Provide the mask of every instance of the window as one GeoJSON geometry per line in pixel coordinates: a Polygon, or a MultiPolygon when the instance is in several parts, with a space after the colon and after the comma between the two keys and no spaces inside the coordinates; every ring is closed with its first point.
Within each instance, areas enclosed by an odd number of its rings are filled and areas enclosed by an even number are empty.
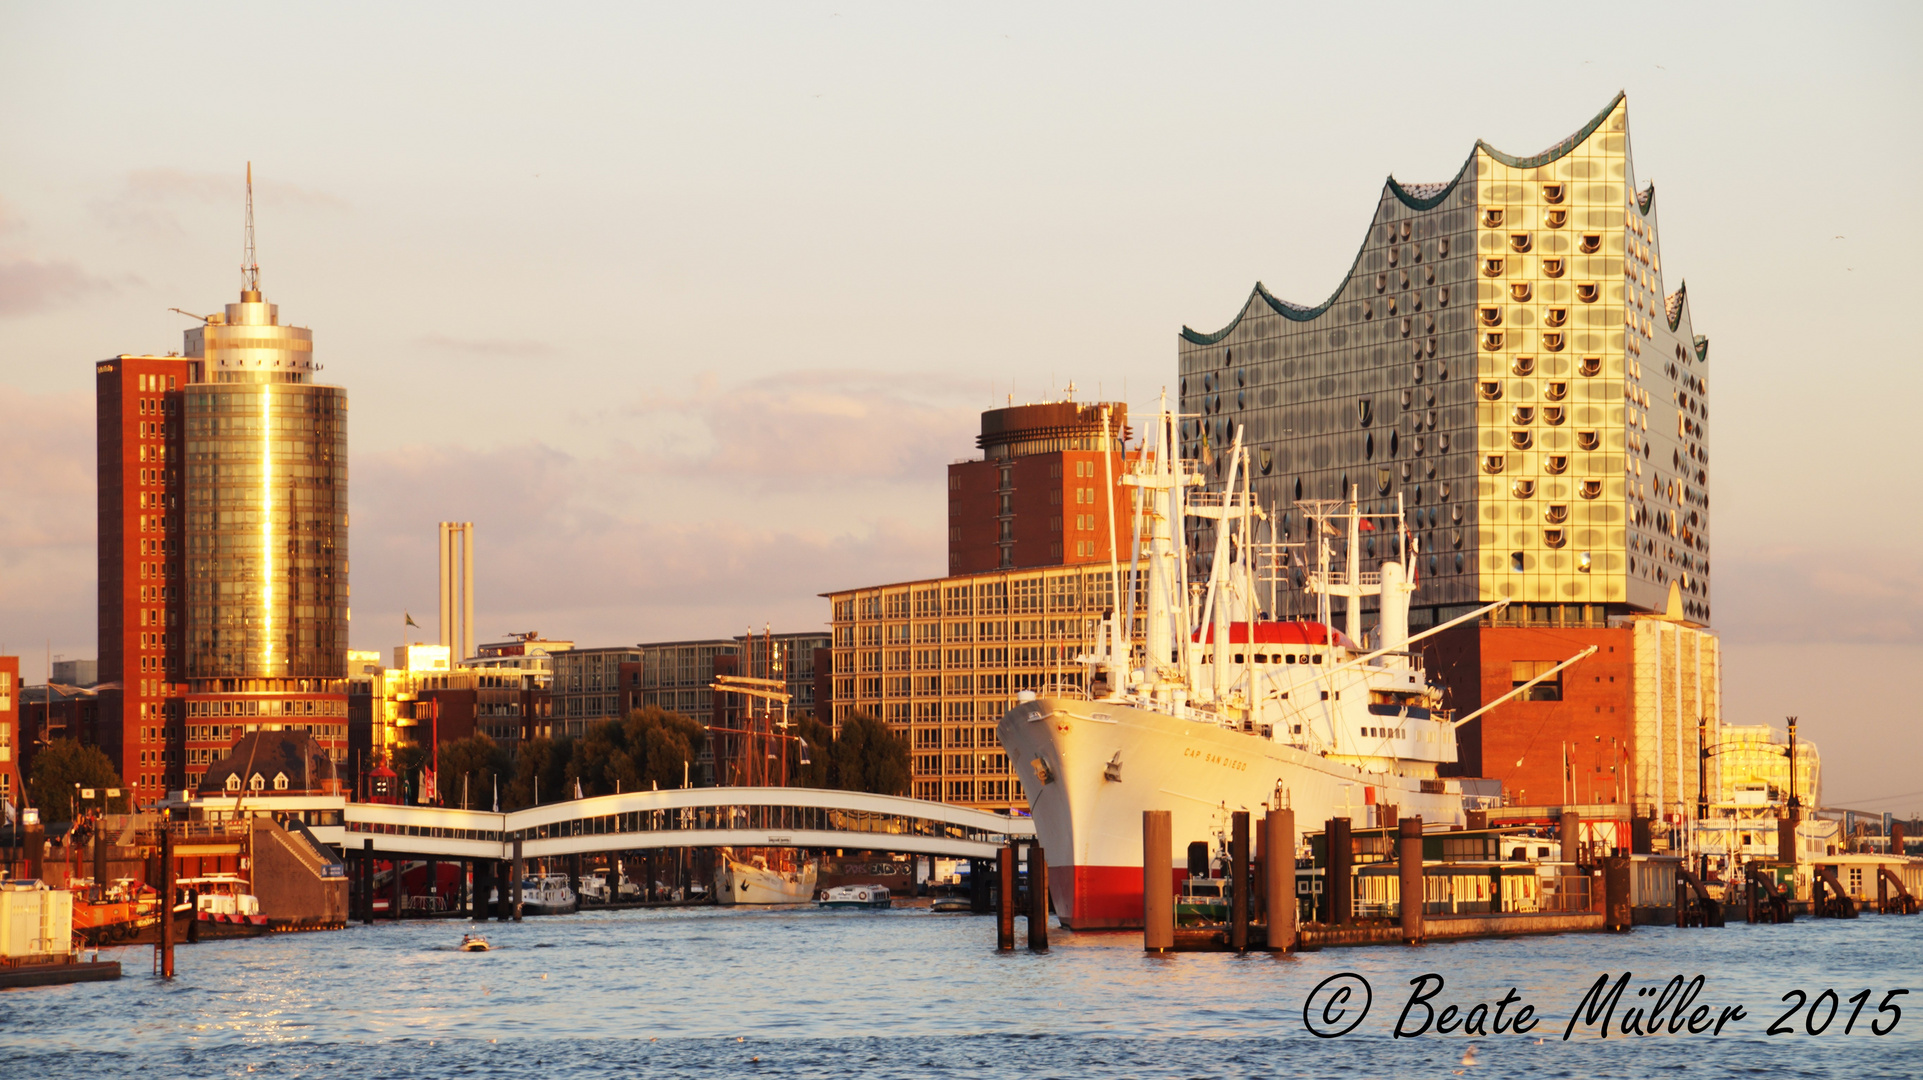
{"type": "Polygon", "coordinates": [[[1501,399],[1503,395],[1503,388],[1501,382],[1494,380],[1487,380],[1479,383],[1479,395],[1483,401],[1496,401],[1501,399]]]}
{"type": "Polygon", "coordinates": [[[1504,471],[1506,460],[1505,455],[1486,455],[1483,464],[1483,472],[1492,475],[1500,474],[1504,471]]]}
{"type": "Polygon", "coordinates": [[[1554,229],[1563,228],[1567,222],[1567,211],[1562,209],[1552,209],[1545,212],[1545,222],[1548,227],[1554,229]]]}
{"type": "MultiPolygon", "coordinates": [[[[1523,686],[1557,667],[1557,661],[1512,661],[1512,690],[1523,686]]],[[[1538,701],[1562,701],[1562,672],[1557,672],[1532,686],[1520,696],[1521,700],[1538,701]]]]}
{"type": "Polygon", "coordinates": [[[1552,401],[1563,401],[1567,394],[1567,382],[1553,381],[1545,384],[1545,399],[1552,401]]]}
{"type": "Polygon", "coordinates": [[[1518,450],[1527,450],[1533,445],[1533,436],[1529,431],[1523,430],[1521,431],[1511,431],[1510,436],[1511,446],[1518,450]]]}
{"type": "MultiPolygon", "coordinates": [[[[1564,348],[1565,335],[1559,331],[1545,331],[1542,336],[1542,345],[1547,351],[1558,352],[1564,348]]],[[[1559,321],[1551,325],[1560,325],[1559,321]]]]}
{"type": "Polygon", "coordinates": [[[1581,236],[1579,250],[1584,254],[1595,254],[1600,248],[1601,238],[1600,234],[1588,233],[1581,236]]]}
{"type": "Polygon", "coordinates": [[[1483,228],[1500,228],[1504,221],[1505,214],[1502,208],[1488,208],[1483,210],[1481,215],[1483,228]]]}
{"type": "Polygon", "coordinates": [[[1565,418],[1565,410],[1560,406],[1548,406],[1543,408],[1543,419],[1545,423],[1552,425],[1559,425],[1563,423],[1565,418]]]}
{"type": "Polygon", "coordinates": [[[1580,493],[1583,498],[1592,500],[1598,498],[1602,492],[1602,484],[1601,480],[1590,479],[1582,482],[1580,493]]]}
{"type": "Polygon", "coordinates": [[[1565,267],[1564,259],[1559,258],[1544,258],[1541,263],[1543,275],[1552,278],[1559,278],[1563,275],[1565,267]]]}
{"type": "Polygon", "coordinates": [[[1568,504],[1551,504],[1545,508],[1545,519],[1552,524],[1562,524],[1568,519],[1568,504]]]}
{"type": "Polygon", "coordinates": [[[1550,204],[1560,204],[1565,196],[1565,185],[1561,183],[1546,183],[1542,185],[1543,201],[1550,204]]]}
{"type": "Polygon", "coordinates": [[[1501,308],[1496,306],[1486,306],[1478,309],[1479,322],[1485,326],[1500,326],[1502,321],[1501,308]]]}
{"type": "Polygon", "coordinates": [[[1482,273],[1488,277],[1500,277],[1503,273],[1505,261],[1501,258],[1484,258],[1482,265],[1482,273]]]}
{"type": "Polygon", "coordinates": [[[1482,336],[1482,348],[1486,351],[1499,351],[1502,347],[1504,336],[1501,331],[1485,331],[1482,336]]]}
{"type": "Polygon", "coordinates": [[[1579,365],[1579,373],[1586,377],[1593,377],[1600,372],[1602,366],[1601,357],[1583,357],[1579,365]]]}
{"type": "Polygon", "coordinates": [[[1532,233],[1512,233],[1509,239],[1512,250],[1519,253],[1528,253],[1532,247],[1532,233]]]}
{"type": "Polygon", "coordinates": [[[1535,414],[1535,407],[1518,405],[1512,410],[1513,422],[1518,425],[1526,425],[1533,421],[1535,414]]]}
{"type": "Polygon", "coordinates": [[[1536,359],[1532,356],[1517,356],[1512,363],[1512,370],[1514,374],[1525,377],[1533,374],[1536,366],[1536,359]]]}
{"type": "Polygon", "coordinates": [[[1510,568],[1512,572],[1523,572],[1526,567],[1526,557],[1524,552],[1512,552],[1510,560],[1510,568]]]}
{"type": "Polygon", "coordinates": [[[1564,546],[1565,542],[1564,530],[1560,528],[1546,528],[1544,532],[1544,545],[1552,549],[1559,549],[1564,546]]]}
{"type": "Polygon", "coordinates": [[[1533,285],[1529,282],[1515,282],[1510,285],[1511,296],[1513,300],[1519,303],[1529,302],[1533,294],[1533,285]]]}
{"type": "Polygon", "coordinates": [[[1579,300],[1585,303],[1593,303],[1598,299],[1600,292],[1598,284],[1593,282],[1577,283],[1576,292],[1579,300]]]}
{"type": "Polygon", "coordinates": [[[1568,463],[1567,455],[1549,455],[1544,458],[1544,470],[1552,475],[1559,475],[1566,471],[1568,463]]]}
{"type": "Polygon", "coordinates": [[[1517,499],[1527,499],[1533,497],[1535,490],[1535,481],[1528,479],[1518,479],[1512,482],[1512,492],[1517,499]]]}
{"type": "Polygon", "coordinates": [[[1576,434],[1579,448],[1586,451],[1596,450],[1600,444],[1600,439],[1597,431],[1580,431],[1576,434]]]}
{"type": "Polygon", "coordinates": [[[1561,327],[1565,325],[1567,320],[1567,308],[1553,307],[1546,310],[1545,325],[1552,327],[1561,327]]]}

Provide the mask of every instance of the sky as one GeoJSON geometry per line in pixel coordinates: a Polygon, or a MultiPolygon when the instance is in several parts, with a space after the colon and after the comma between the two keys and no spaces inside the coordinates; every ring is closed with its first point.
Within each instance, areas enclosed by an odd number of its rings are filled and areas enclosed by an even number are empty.
{"type": "Polygon", "coordinates": [[[981,409],[1076,391],[1148,406],[1174,378],[1178,329],[1225,325],[1258,279],[1283,298],[1319,303],[1350,265],[1385,179],[1448,180],[1479,139],[1521,155],[1555,144],[1626,89],[1636,174],[1660,191],[1667,281],[1687,280],[1696,330],[1710,336],[1715,612],[1727,646],[1726,720],[1777,723],[1792,713],[1824,751],[1828,800],[1882,810],[1923,808],[1914,747],[1923,704],[1900,687],[1923,663],[1923,579],[1911,540],[1923,529],[1913,404],[1923,396],[1915,306],[1921,16],[1914,6],[1613,5],[1608,13],[1546,5],[876,5],[0,4],[0,492],[0,650],[23,653],[26,678],[45,677],[45,657],[96,654],[91,362],[117,353],[179,350],[187,311],[215,311],[239,289],[244,168],[254,164],[261,285],[286,322],[312,327],[323,380],[350,390],[353,647],[400,645],[406,612],[433,633],[436,521],[475,521],[477,635],[533,630],[590,646],[822,626],[828,590],[938,575],[944,570],[944,464],[971,455],[981,409]]]}

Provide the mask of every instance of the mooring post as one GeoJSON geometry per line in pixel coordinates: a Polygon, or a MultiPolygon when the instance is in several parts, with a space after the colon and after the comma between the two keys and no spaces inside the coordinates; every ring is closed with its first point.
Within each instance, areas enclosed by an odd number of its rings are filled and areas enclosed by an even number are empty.
{"type": "Polygon", "coordinates": [[[1419,817],[1398,820],[1398,867],[1400,894],[1400,916],[1404,944],[1420,944],[1425,938],[1424,918],[1425,882],[1423,859],[1423,820],[1419,817]]]}
{"type": "Polygon", "coordinates": [[[159,945],[161,978],[172,979],[175,973],[174,955],[176,932],[174,908],[176,901],[176,879],[173,830],[170,825],[163,824],[160,839],[161,874],[162,880],[160,892],[161,908],[160,941],[159,945]]]}
{"type": "Polygon", "coordinates": [[[1578,812],[1565,809],[1561,812],[1558,832],[1560,843],[1560,861],[1572,864],[1581,864],[1581,818],[1578,812]]]}
{"type": "Polygon", "coordinates": [[[482,859],[475,862],[470,915],[474,921],[484,922],[491,916],[489,892],[493,884],[493,860],[482,859]]]}
{"type": "Polygon", "coordinates": [[[1144,810],[1143,815],[1143,881],[1144,949],[1150,952],[1166,952],[1174,947],[1173,864],[1172,816],[1170,811],[1144,810]]]}
{"type": "Polygon", "coordinates": [[[1033,951],[1046,951],[1048,947],[1049,888],[1046,855],[1043,847],[1037,839],[1029,845],[1028,867],[1030,908],[1028,919],[1028,948],[1033,951]]]}
{"type": "Polygon", "coordinates": [[[404,878],[405,858],[397,855],[390,861],[393,868],[392,905],[391,918],[396,921],[403,920],[406,916],[407,896],[404,878]]]}
{"type": "Polygon", "coordinates": [[[374,921],[374,910],[373,895],[375,879],[374,839],[364,837],[359,869],[362,885],[360,892],[360,899],[362,906],[362,918],[365,925],[371,925],[374,921]]]}
{"type": "Polygon", "coordinates": [[[512,855],[512,917],[515,922],[522,921],[524,863],[523,850],[523,838],[518,836],[513,840],[512,855]]]}
{"type": "Polygon", "coordinates": [[[999,951],[1012,951],[1014,946],[1015,886],[1015,849],[1012,843],[1001,848],[997,854],[998,882],[997,913],[997,947],[999,951]]]}
{"type": "Polygon", "coordinates": [[[1247,952],[1250,911],[1250,880],[1249,863],[1250,821],[1248,811],[1235,811],[1231,818],[1230,858],[1232,889],[1231,898],[1230,947],[1238,953],[1247,952]]]}
{"type": "Polygon", "coordinates": [[[1756,866],[1754,860],[1749,860],[1744,867],[1744,888],[1746,904],[1746,921],[1752,925],[1758,921],[1758,887],[1756,866]]]}
{"type": "Polygon", "coordinates": [[[104,822],[96,822],[96,829],[92,841],[94,896],[97,901],[104,901],[106,891],[109,884],[108,877],[108,865],[109,843],[106,836],[104,822]]]}
{"type": "Polygon", "coordinates": [[[1295,947],[1297,908],[1295,888],[1295,834],[1293,809],[1268,810],[1264,823],[1264,872],[1266,880],[1266,948],[1271,951],[1284,951],[1295,947]]]}
{"type": "Polygon", "coordinates": [[[971,914],[986,914],[991,912],[990,895],[990,862],[982,859],[971,859],[969,866],[970,872],[969,885],[971,914]]]}
{"type": "Polygon", "coordinates": [[[1686,870],[1680,862],[1675,869],[1674,910],[1674,922],[1676,928],[1685,928],[1688,924],[1687,918],[1688,888],[1685,878],[1686,870]]]}
{"type": "Polygon", "coordinates": [[[1351,895],[1353,852],[1351,821],[1347,816],[1329,819],[1325,828],[1326,857],[1324,890],[1328,912],[1328,925],[1349,925],[1353,920],[1353,906],[1351,895]]]}
{"type": "Polygon", "coordinates": [[[1631,863],[1627,856],[1612,856],[1604,859],[1605,917],[1606,928],[1613,931],[1628,931],[1632,924],[1631,891],[1631,863]]]}

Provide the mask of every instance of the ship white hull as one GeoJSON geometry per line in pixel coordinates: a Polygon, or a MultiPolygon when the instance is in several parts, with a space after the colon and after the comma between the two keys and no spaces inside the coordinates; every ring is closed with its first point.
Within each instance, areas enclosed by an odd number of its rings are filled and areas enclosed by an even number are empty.
{"type": "Polygon", "coordinates": [[[784,872],[729,858],[720,858],[716,870],[716,902],[725,905],[801,904],[813,901],[817,876],[817,863],[811,859],[798,869],[784,872]]]}
{"type": "MultiPolygon", "coordinates": [[[[1184,875],[1186,845],[1228,832],[1231,812],[1245,810],[1259,818],[1265,806],[1275,801],[1294,810],[1297,833],[1320,830],[1327,819],[1346,815],[1359,826],[1369,825],[1373,805],[1395,805],[1401,817],[1421,816],[1426,825],[1464,822],[1461,794],[1424,789],[1423,776],[1374,771],[1252,734],[1230,730],[1209,719],[1189,720],[1117,702],[1041,698],[1015,706],[999,723],[1000,737],[1023,786],[1048,863],[1052,906],[1064,925],[1076,929],[1125,928],[1142,926],[1142,813],[1146,810],[1170,810],[1177,877],[1184,875]]],[[[1430,789],[1444,786],[1431,778],[1430,789]]]]}

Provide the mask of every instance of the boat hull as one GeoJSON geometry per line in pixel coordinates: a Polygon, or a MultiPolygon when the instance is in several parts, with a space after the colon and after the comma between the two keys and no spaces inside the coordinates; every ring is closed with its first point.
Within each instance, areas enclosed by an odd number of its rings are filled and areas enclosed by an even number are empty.
{"type": "Polygon", "coordinates": [[[1213,841],[1230,829],[1230,814],[1278,804],[1294,809],[1297,833],[1319,830],[1327,819],[1342,816],[1366,826],[1375,806],[1394,805],[1402,817],[1419,815],[1428,824],[1464,822],[1461,796],[1429,777],[1374,771],[1252,734],[1232,730],[1205,718],[1188,719],[1120,703],[1040,697],[1012,708],[999,724],[1000,738],[1022,783],[1047,860],[1052,908],[1070,929],[1128,929],[1142,926],[1142,813],[1150,809],[1171,812],[1174,884],[1186,876],[1184,850],[1191,841],[1213,841]]]}
{"type": "Polygon", "coordinates": [[[766,905],[807,903],[814,898],[818,865],[811,859],[798,871],[783,872],[732,859],[722,859],[717,867],[715,899],[719,905],[766,905]]]}

